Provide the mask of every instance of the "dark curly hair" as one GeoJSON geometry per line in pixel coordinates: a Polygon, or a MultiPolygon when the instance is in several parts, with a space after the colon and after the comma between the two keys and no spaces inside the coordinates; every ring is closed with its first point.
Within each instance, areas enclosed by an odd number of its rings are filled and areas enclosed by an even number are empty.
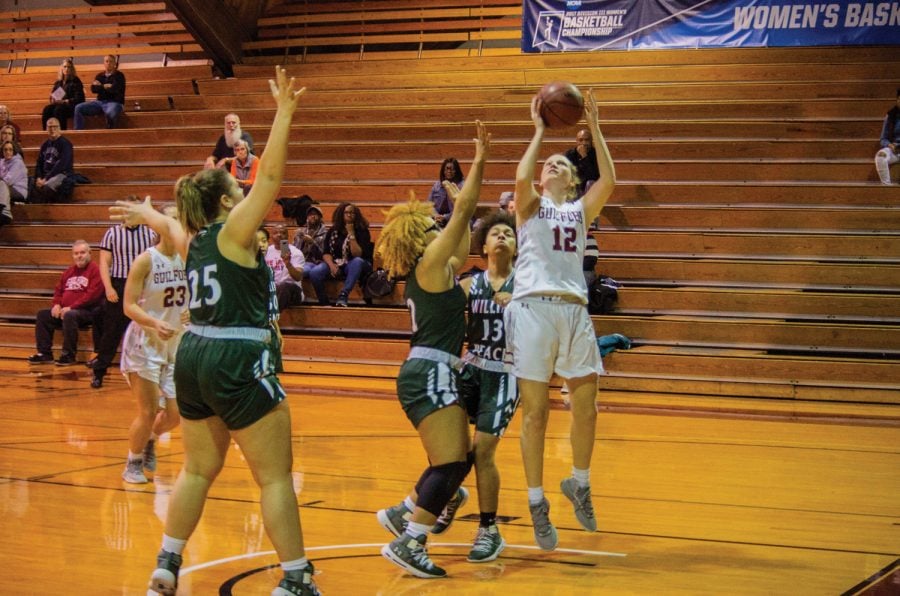
{"type": "Polygon", "coordinates": [[[496,210],[481,218],[476,222],[470,246],[477,251],[479,255],[483,254],[484,245],[488,234],[491,228],[500,224],[508,226],[515,232],[516,230],[516,220],[514,215],[508,212],[501,210],[496,210]]]}
{"type": "Polygon", "coordinates": [[[354,223],[355,232],[364,229],[369,229],[369,223],[367,219],[363,214],[359,207],[354,204],[347,202],[341,202],[335,209],[332,215],[332,228],[338,231],[343,235],[347,234],[346,224],[344,220],[344,214],[347,208],[352,206],[356,213],[356,217],[354,223]]]}

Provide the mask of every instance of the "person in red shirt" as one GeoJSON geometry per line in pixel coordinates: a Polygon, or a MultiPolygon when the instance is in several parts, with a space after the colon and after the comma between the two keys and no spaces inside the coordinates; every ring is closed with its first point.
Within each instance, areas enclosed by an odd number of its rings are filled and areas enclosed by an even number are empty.
{"type": "Polygon", "coordinates": [[[74,264],[63,273],[56,287],[51,308],[40,310],[36,316],[35,332],[37,352],[28,358],[29,364],[41,364],[53,362],[52,348],[54,331],[61,328],[63,332],[63,346],[60,358],[56,360],[56,366],[69,366],[75,364],[79,328],[93,322],[103,304],[104,288],[97,264],[91,261],[91,247],[85,240],[78,240],[73,244],[72,253],[74,264]]]}

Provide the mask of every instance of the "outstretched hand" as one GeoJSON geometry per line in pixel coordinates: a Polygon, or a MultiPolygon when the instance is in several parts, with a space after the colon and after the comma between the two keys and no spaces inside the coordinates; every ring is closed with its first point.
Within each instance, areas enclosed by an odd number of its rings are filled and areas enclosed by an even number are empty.
{"type": "Polygon", "coordinates": [[[491,140],[491,135],[482,121],[476,119],[476,138],[474,139],[476,146],[475,160],[482,160],[486,159],[489,153],[491,140]]]}
{"type": "Polygon", "coordinates": [[[285,69],[279,66],[275,66],[276,80],[269,80],[270,88],[273,96],[276,101],[278,108],[284,108],[288,109],[292,112],[296,109],[299,97],[305,93],[306,87],[295,89],[295,80],[292,76],[289,80],[285,69]]]}
{"type": "Polygon", "coordinates": [[[546,126],[546,124],[541,115],[542,100],[540,99],[539,95],[535,95],[532,100],[531,105],[531,115],[536,131],[543,132],[546,126]]]}
{"type": "Polygon", "coordinates": [[[151,196],[146,196],[143,202],[120,200],[116,201],[115,205],[109,208],[110,216],[111,220],[123,222],[127,226],[135,226],[146,223],[146,214],[155,211],[151,203],[151,196]]]}
{"type": "Polygon", "coordinates": [[[457,184],[453,182],[448,180],[442,181],[442,185],[446,192],[451,203],[455,204],[459,195],[460,195],[461,191],[457,184]]]}
{"type": "Polygon", "coordinates": [[[585,113],[585,119],[588,125],[597,125],[599,128],[599,112],[597,104],[593,94],[593,89],[588,89],[584,107],[585,113]]]}

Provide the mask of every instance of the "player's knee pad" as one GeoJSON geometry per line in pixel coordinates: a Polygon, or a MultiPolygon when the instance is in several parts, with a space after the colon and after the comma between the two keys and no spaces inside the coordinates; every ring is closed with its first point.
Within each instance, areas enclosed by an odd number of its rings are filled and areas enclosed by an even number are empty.
{"type": "Polygon", "coordinates": [[[470,467],[466,461],[459,461],[430,467],[420,481],[417,506],[438,517],[447,503],[454,495],[464,479],[470,467]]]}
{"type": "Polygon", "coordinates": [[[417,502],[418,500],[418,495],[422,495],[423,487],[424,483],[430,473],[432,468],[430,466],[424,470],[417,482],[414,488],[417,496],[417,502]]]}

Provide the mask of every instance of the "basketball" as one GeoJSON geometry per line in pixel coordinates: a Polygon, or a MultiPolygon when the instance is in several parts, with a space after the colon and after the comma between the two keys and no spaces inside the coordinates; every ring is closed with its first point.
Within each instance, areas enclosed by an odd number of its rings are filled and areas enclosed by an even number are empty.
{"type": "Polygon", "coordinates": [[[576,86],[571,83],[563,81],[555,81],[545,84],[537,94],[541,101],[540,115],[545,124],[550,128],[561,128],[573,126],[581,120],[584,110],[584,102],[582,94],[576,86]]]}

